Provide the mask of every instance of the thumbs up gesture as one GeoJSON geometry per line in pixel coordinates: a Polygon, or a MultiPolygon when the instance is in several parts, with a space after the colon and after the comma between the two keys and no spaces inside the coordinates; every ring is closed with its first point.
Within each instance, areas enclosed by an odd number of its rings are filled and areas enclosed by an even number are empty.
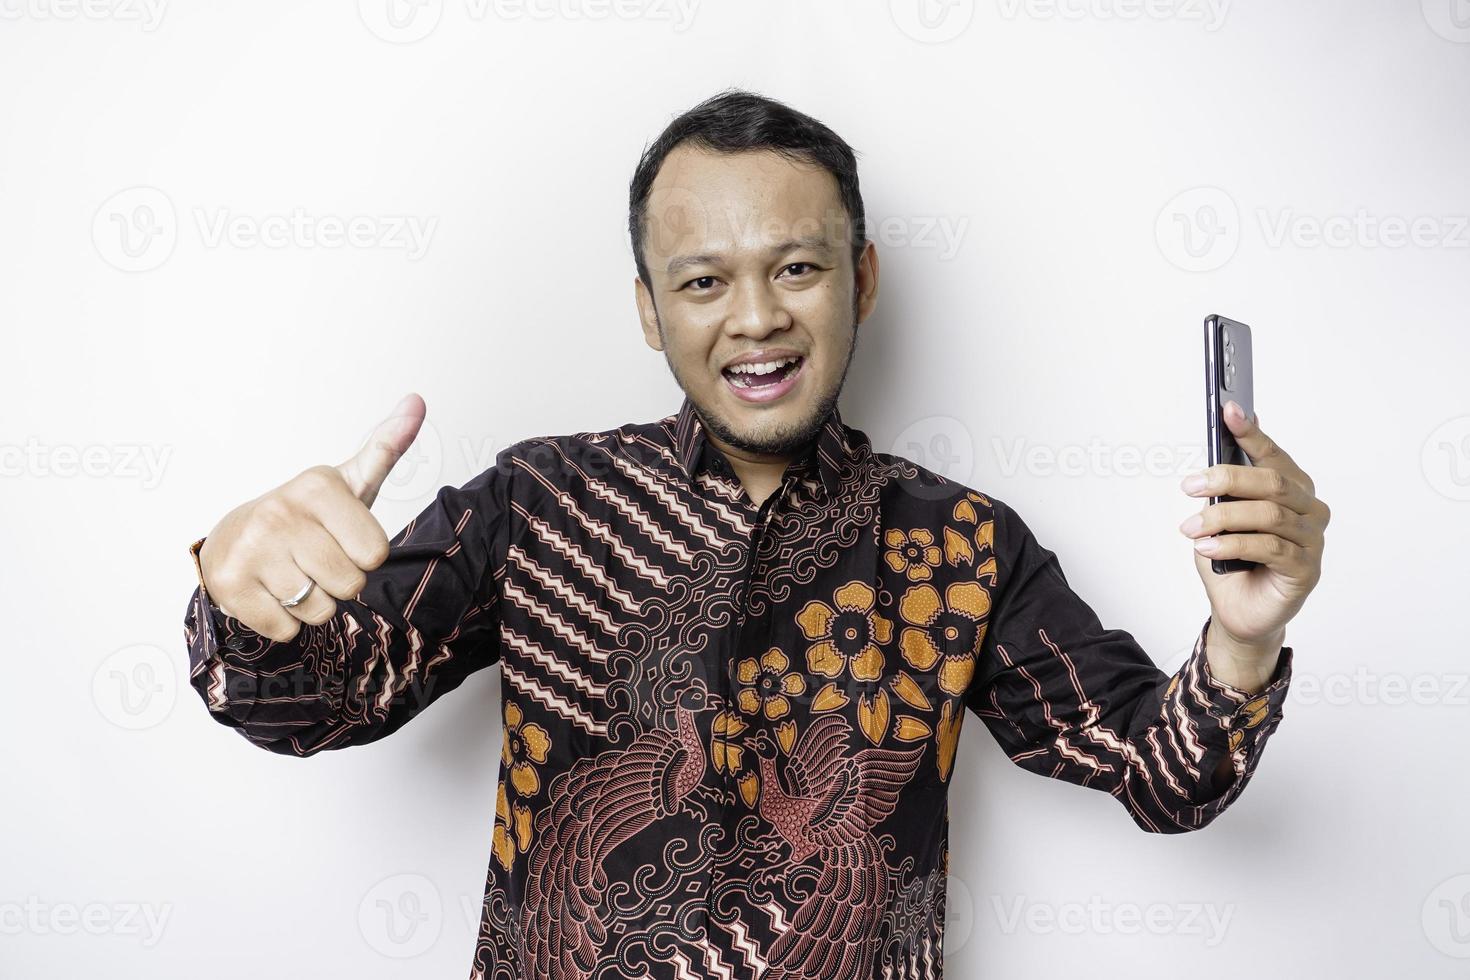
{"type": "Polygon", "coordinates": [[[389,539],[369,510],[390,472],[418,435],[427,410],[417,394],[406,395],[354,456],[339,464],[312,466],[284,484],[226,514],[206,538],[198,554],[205,588],[214,604],[261,635],[282,642],[294,639],[303,623],[322,624],[335,615],[338,599],[354,599],[366,584],[366,573],[380,566],[389,554],[389,539]]]}

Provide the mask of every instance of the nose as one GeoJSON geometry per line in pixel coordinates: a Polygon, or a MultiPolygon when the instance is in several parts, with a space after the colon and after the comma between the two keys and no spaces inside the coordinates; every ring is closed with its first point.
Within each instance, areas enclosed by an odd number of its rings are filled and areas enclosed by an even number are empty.
{"type": "Polygon", "coordinates": [[[782,305],[770,284],[761,279],[743,279],[735,284],[731,305],[726,322],[726,335],[760,341],[772,334],[789,328],[792,324],[792,318],[782,305]]]}

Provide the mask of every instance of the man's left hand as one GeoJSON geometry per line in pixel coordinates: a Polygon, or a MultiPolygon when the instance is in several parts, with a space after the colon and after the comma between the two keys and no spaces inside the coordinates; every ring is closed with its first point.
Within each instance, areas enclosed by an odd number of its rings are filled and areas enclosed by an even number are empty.
{"type": "Polygon", "coordinates": [[[1294,460],[1259,428],[1257,419],[1247,419],[1237,402],[1228,402],[1223,413],[1226,424],[1253,465],[1217,464],[1185,478],[1181,488],[1193,497],[1230,496],[1238,499],[1208,505],[1185,521],[1179,529],[1195,541],[1195,563],[1212,607],[1211,633],[1218,629],[1235,651],[1256,650],[1274,657],[1284,639],[1284,629],[1320,579],[1324,532],[1331,516],[1328,506],[1316,496],[1313,482],[1294,460]],[[1260,563],[1251,570],[1216,574],[1211,570],[1211,559],[1241,558],[1260,563]]]}

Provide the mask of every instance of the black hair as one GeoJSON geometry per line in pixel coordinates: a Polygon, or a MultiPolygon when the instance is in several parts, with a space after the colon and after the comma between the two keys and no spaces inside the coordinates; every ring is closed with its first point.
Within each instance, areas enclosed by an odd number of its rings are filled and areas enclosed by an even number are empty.
{"type": "Polygon", "coordinates": [[[790,159],[819,166],[833,174],[852,229],[852,255],[854,270],[866,244],[864,208],[859,186],[855,152],[844,140],[823,123],[776,100],[733,87],[717,94],[676,117],[652,143],[646,146],[630,183],[629,230],[638,276],[650,289],[652,285],[643,253],[648,198],[657,173],[671,150],[686,142],[712,151],[730,153],[754,150],[772,150],[790,159]]]}

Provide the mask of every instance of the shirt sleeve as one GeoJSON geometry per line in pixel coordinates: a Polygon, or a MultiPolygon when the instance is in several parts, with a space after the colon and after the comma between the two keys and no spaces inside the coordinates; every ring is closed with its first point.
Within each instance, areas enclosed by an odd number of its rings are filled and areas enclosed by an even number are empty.
{"type": "Polygon", "coordinates": [[[1283,646],[1273,677],[1263,691],[1253,696],[1215,679],[1206,657],[1207,618],[1184,665],[1172,676],[1159,670],[1128,631],[1103,628],[1094,612],[1068,585],[1056,555],[1040,544],[1014,509],[992,497],[997,585],[976,672],[965,699],[1015,764],[1029,771],[1111,793],[1121,802],[1138,826],[1151,833],[1181,833],[1203,828],[1228,807],[1248,784],[1269,738],[1281,720],[1292,667],[1292,648],[1283,646]],[[1235,776],[1217,786],[1213,773],[1226,757],[1235,776]]]}
{"type": "Polygon", "coordinates": [[[261,635],[216,606],[207,593],[197,559],[203,537],[190,546],[199,583],[190,599],[183,628],[190,662],[189,681],[216,720],[239,731],[248,741],[276,753],[305,757],[320,751],[371,742],[391,734],[437,699],[460,685],[470,674],[499,660],[499,586],[507,557],[510,465],[506,449],[493,466],[461,487],[440,488],[434,501],[392,538],[386,562],[366,574],[366,585],[354,600],[338,600],[334,618],[318,625],[304,624],[293,639],[282,643],[261,635]]]}

